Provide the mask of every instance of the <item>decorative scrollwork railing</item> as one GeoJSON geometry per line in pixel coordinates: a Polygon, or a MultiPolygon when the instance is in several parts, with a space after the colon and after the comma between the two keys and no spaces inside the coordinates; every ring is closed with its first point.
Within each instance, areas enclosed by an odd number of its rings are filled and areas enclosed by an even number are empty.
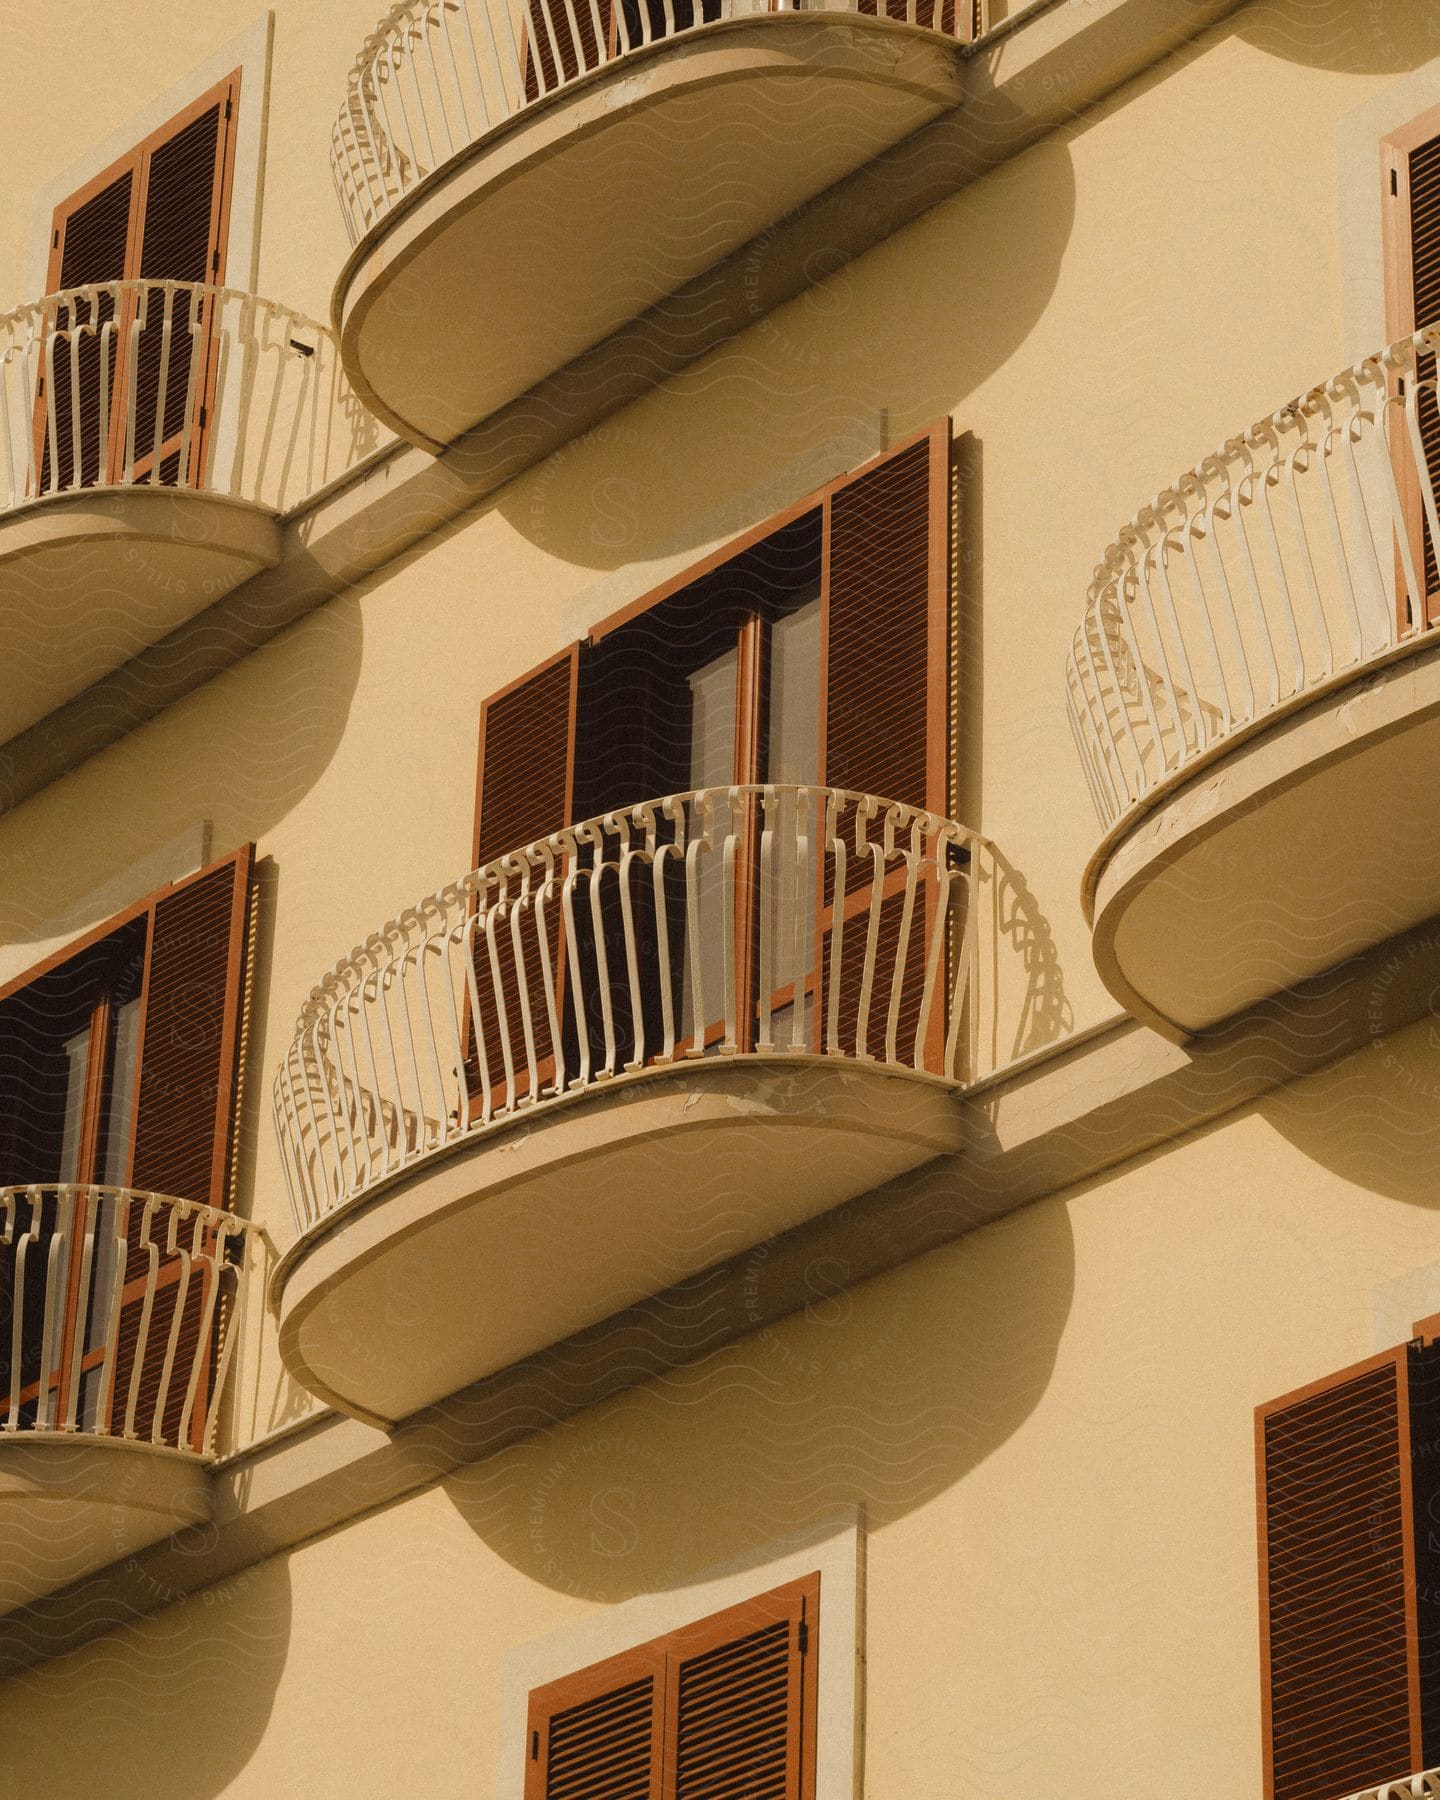
{"type": "Polygon", "coordinates": [[[666,797],[575,825],[468,874],[374,933],[312,991],[273,1089],[276,1126],[299,1231],[418,1161],[534,1109],[641,1071],[743,1055],[844,1058],[956,1083],[968,1072],[979,965],[973,871],[982,841],[957,824],[901,804],[829,788],[740,786],[666,797]]]}
{"type": "Polygon", "coordinates": [[[247,1227],[233,1215],[191,1201],[120,1188],[47,1184],[0,1188],[0,1433],[85,1433],[206,1454],[211,1450],[232,1348],[247,1248],[247,1227]]]}
{"type": "Polygon", "coordinates": [[[1191,772],[1220,747],[1371,664],[1427,637],[1437,602],[1434,547],[1440,540],[1434,473],[1440,453],[1435,364],[1440,328],[1424,330],[1353,366],[1230,439],[1139,512],[1107,551],[1095,575],[1066,669],[1070,718],[1097,810],[1107,829],[1166,784],[1191,772]]]}
{"type": "MultiPolygon", "coordinates": [[[[591,71],[658,40],[729,19],[799,10],[876,16],[877,0],[672,0],[503,0],[400,0],[366,39],[350,72],[344,101],[332,131],[331,159],[339,203],[353,244],[442,164],[517,113],[591,71]]],[[[883,0],[879,16],[968,41],[983,28],[986,0],[883,0]]]]}
{"type": "Polygon", "coordinates": [[[75,489],[151,485],[192,488],[284,510],[343,472],[379,441],[379,428],[350,391],[330,329],[289,308],[234,289],[173,281],[138,280],[101,283],[49,295],[0,317],[0,508],[75,489]]]}

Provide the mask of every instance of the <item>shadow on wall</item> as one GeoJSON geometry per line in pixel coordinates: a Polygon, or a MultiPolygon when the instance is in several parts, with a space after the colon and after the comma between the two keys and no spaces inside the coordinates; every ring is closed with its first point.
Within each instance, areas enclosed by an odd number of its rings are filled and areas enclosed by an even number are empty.
{"type": "MultiPolygon", "coordinates": [[[[537,473],[502,490],[496,504],[517,533],[552,555],[597,571],[669,557],[736,533],[949,411],[1021,344],[1051,298],[1074,218],[1074,178],[1068,146],[1052,137],[975,188],[965,212],[940,206],[904,234],[902,284],[882,247],[852,260],[845,246],[868,225],[864,203],[840,194],[816,203],[808,268],[818,285],[753,324],[744,335],[556,453],[537,473]],[[954,307],[915,309],[916,295],[958,296],[954,307]],[[977,228],[990,250],[1003,243],[1003,255],[977,255],[977,228]],[[1014,230],[1018,207],[1026,229],[1014,230]]],[[[937,145],[922,132],[931,180],[937,155],[964,167],[974,157],[973,130],[955,115],[953,140],[937,145]]],[[[764,285],[764,260],[780,243],[778,228],[750,245],[746,287],[764,285]]]]}
{"type": "Polygon", "coordinates": [[[1234,19],[1234,33],[1257,49],[1283,59],[1337,72],[1402,72],[1417,68],[1440,53],[1440,11],[1424,0],[1342,0],[1273,0],[1269,3],[1246,7],[1234,19]]]}
{"type": "MultiPolygon", "coordinates": [[[[1073,1290],[1073,1242],[1065,1206],[1048,1201],[851,1289],[845,1267],[821,1257],[805,1273],[812,1297],[802,1311],[518,1445],[500,1457],[447,1478],[444,1488],[473,1531],[510,1564],[547,1587],[601,1602],[688,1584],[716,1565],[757,1552],[843,1505],[860,1505],[871,1527],[899,1519],[957,1483],[1022,1425],[1048,1384],[1073,1290]]],[[[954,1175],[941,1163],[930,1176],[937,1212],[954,1206],[954,1175]]],[[[745,1281],[763,1286],[768,1247],[752,1251],[745,1281]]]]}
{"type": "Polygon", "coordinates": [[[995,997],[988,1020],[982,1023],[975,1073],[982,1076],[1059,1040],[1074,1029],[1074,1013],[1065,991],[1064,975],[1050,925],[1020,871],[993,845],[983,858],[982,877],[991,887],[990,969],[983,972],[981,989],[995,997]]]}
{"type": "MultiPolygon", "coordinates": [[[[10,1679],[0,1693],[0,1730],[5,1746],[4,1766],[15,1776],[29,1770],[30,1780],[5,1791],[76,1800],[214,1800],[230,1791],[263,1739],[286,1660],[291,1631],[291,1585],[288,1557],[270,1559],[199,1592],[177,1595],[175,1603],[133,1625],[111,1631],[79,1652],[10,1679]],[[81,1722],[72,1731],[56,1725],[67,1717],[81,1722]],[[177,1727],[156,1735],[167,1719],[177,1727]]],[[[183,1533],[171,1542],[182,1555],[189,1540],[183,1533]]]]}
{"type": "Polygon", "coordinates": [[[1440,987],[1429,997],[1430,1016],[1389,1036],[1384,1017],[1393,976],[1381,969],[1367,1007],[1375,1036],[1368,1047],[1309,1078],[1281,1089],[1257,1104],[1256,1112],[1309,1159],[1363,1189],[1433,1211],[1440,1208],[1435,1170],[1440,1169],[1440,987]]]}
{"type": "Polygon", "coordinates": [[[58,782],[31,801],[12,820],[0,820],[0,942],[20,943],[76,935],[115,910],[109,906],[97,917],[86,897],[199,818],[215,820],[214,855],[262,835],[288,813],[323,774],[343,734],[361,669],[363,630],[359,589],[337,598],[105,752],[100,765],[85,765],[86,805],[83,820],[77,819],[68,781],[58,782]],[[184,745],[183,759],[156,754],[167,733],[184,745]],[[48,845],[43,859],[33,855],[37,840],[48,845]]]}

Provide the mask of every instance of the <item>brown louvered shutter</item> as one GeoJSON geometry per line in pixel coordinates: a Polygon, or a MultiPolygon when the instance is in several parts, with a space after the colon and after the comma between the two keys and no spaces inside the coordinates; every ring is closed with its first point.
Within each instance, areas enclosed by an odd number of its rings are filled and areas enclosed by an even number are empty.
{"type": "Polygon", "coordinates": [[[663,1732],[664,1655],[660,1646],[647,1646],[625,1653],[532,1692],[529,1702],[525,1800],[660,1800],[663,1732]]]}
{"type": "MultiPolygon", "coordinates": [[[[1392,340],[1440,322],[1440,109],[1433,110],[1383,142],[1382,157],[1386,191],[1382,197],[1387,336],[1392,340]]],[[[1440,614],[1440,571],[1413,464],[1408,437],[1402,432],[1394,453],[1413,561],[1425,584],[1424,621],[1433,623],[1440,614]]],[[[1435,394],[1436,358],[1420,357],[1416,372],[1421,385],[1417,402],[1418,422],[1430,479],[1440,493],[1440,407],[1435,394]]],[[[1407,613],[1403,565],[1397,570],[1402,628],[1419,609],[1412,604],[1407,613]]]]}
{"type": "Polygon", "coordinates": [[[1256,1410],[1266,1800],[1330,1800],[1419,1770],[1438,1752],[1433,1731],[1436,1636],[1433,1593],[1422,1597],[1417,1587],[1417,1516],[1423,1521],[1434,1507],[1436,1352],[1414,1344],[1383,1354],[1256,1410]],[[1417,1464],[1416,1442],[1426,1444],[1429,1454],[1417,1464]]]}
{"type": "Polygon", "coordinates": [[[727,1610],[667,1640],[665,1796],[677,1800],[810,1800],[814,1792],[814,1735],[818,1649],[819,1578],[810,1576],[727,1610]]]}
{"type": "MultiPolygon", "coordinates": [[[[579,647],[577,643],[483,702],[481,718],[474,861],[478,869],[574,823],[572,811],[579,647]]],[[[514,1085],[516,1098],[528,1091],[529,1075],[523,1067],[523,1033],[519,973],[524,970],[542,1086],[556,1058],[547,1009],[541,1002],[543,968],[534,909],[525,913],[520,926],[521,954],[517,964],[512,931],[498,929],[487,938],[477,931],[474,960],[487,1068],[496,1101],[514,1085]],[[511,1052],[510,1075],[506,1075],[506,1046],[511,1052]]],[[[560,979],[560,907],[551,905],[545,915],[553,966],[560,979]]],[[[472,1088],[480,1082],[479,1061],[472,1050],[467,1060],[472,1088]]]]}
{"type": "MultiPolygon", "coordinates": [[[[151,904],[130,1187],[224,1208],[228,1202],[243,1023],[254,848],[249,846],[157,895],[151,904]]],[[[186,1279],[183,1259],[169,1254],[154,1221],[147,1231],[143,1203],[132,1200],[128,1208],[126,1270],[117,1341],[112,1427],[122,1429],[133,1399],[133,1431],[152,1437],[164,1388],[164,1405],[158,1421],[162,1440],[176,1446],[186,1394],[186,1379],[166,1378],[166,1367],[191,1368],[209,1296],[200,1280],[186,1279]],[[147,1315],[145,1297],[152,1242],[158,1249],[158,1279],[147,1315]]],[[[190,1449],[200,1450],[207,1396],[203,1381],[192,1413],[190,1449]]],[[[217,1345],[226,1322],[218,1312],[211,1323],[217,1345]]]]}
{"type": "MultiPolygon", "coordinates": [[[[168,125],[162,138],[145,149],[135,274],[142,281],[219,284],[224,280],[224,228],[239,78],[237,72],[168,125]]],[[[137,362],[128,388],[133,397],[136,475],[167,486],[198,481],[203,465],[203,433],[213,399],[213,319],[205,316],[205,301],[182,291],[174,294],[168,305],[163,287],[141,288],[142,326],[135,339],[137,362]]]]}
{"type": "MultiPolygon", "coordinates": [[[[54,326],[54,395],[36,401],[43,491],[120,479],[125,464],[127,428],[134,431],[134,478],[168,485],[199,481],[214,380],[212,324],[202,302],[178,292],[167,306],[164,288],[148,287],[127,299],[117,316],[109,295],[64,304],[54,326]],[[102,386],[110,394],[108,442],[99,440],[102,386]],[[81,450],[77,464],[71,427],[78,422],[81,450]],[[113,320],[112,338],[102,338],[100,328],[113,320]]],[[[102,281],[222,283],[240,75],[236,70],[56,210],[50,266],[51,290],[102,281]]]]}
{"type": "MultiPolygon", "coordinates": [[[[116,318],[113,294],[104,291],[90,298],[79,295],[57,307],[45,358],[52,373],[42,377],[37,393],[36,427],[41,493],[95,485],[109,465],[109,445],[101,442],[102,384],[109,416],[113,394],[117,343],[114,330],[104,331],[116,318]]],[[[51,293],[123,280],[138,188],[139,153],[123,165],[107,170],[97,193],[92,184],[57,210],[54,222],[48,286],[51,293]]]]}
{"type": "Polygon", "coordinates": [[[254,848],[248,847],[162,892],[154,901],[146,976],[131,1186],[222,1207],[227,1204],[254,848]]]}
{"type": "Polygon", "coordinates": [[[820,1576],[812,1574],[531,1692],[527,1724],[525,1800],[814,1800],[820,1576]]]}
{"type": "MultiPolygon", "coordinates": [[[[822,576],[824,698],[821,760],[825,784],[945,814],[948,772],[949,426],[948,418],[832,488],[827,495],[822,576]]],[[[895,969],[903,918],[903,871],[896,870],[881,908],[875,966],[878,983],[899,983],[901,995],[897,1044],[911,1061],[923,997],[928,919],[913,922],[902,969],[895,969]]],[[[841,1046],[849,1054],[855,1046],[868,925],[868,865],[852,854],[847,863],[849,896],[823,895],[829,921],[842,910],[839,1018],[841,1046]]],[[[938,1006],[931,1020],[929,1049],[937,1058],[946,1023],[938,1006]]],[[[845,816],[840,830],[853,846],[852,818],[845,816]]],[[[820,1018],[827,1017],[828,999],[821,983],[820,1018]]],[[[830,966],[828,938],[822,949],[822,971],[830,966]]],[[[867,1045],[873,1048],[874,1020],[867,1020],[867,1045]]]]}

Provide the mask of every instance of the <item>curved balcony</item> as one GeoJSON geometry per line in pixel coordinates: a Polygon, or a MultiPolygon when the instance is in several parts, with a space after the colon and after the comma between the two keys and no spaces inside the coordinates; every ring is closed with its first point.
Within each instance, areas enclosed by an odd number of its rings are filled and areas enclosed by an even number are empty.
{"type": "Polygon", "coordinates": [[[1433,547],[1440,539],[1433,471],[1440,465],[1435,366],[1440,330],[1425,330],[1346,370],[1226,442],[1137,515],[1104,555],[1067,668],[1070,717],[1105,834],[1083,880],[1098,966],[1112,993],[1138,1016],[1176,1035],[1213,1025],[1440,912],[1440,788],[1430,770],[1440,744],[1440,594],[1433,547]]]}
{"type": "Polygon", "coordinates": [[[358,1416],[389,1422],[959,1144],[955,1087],[967,1069],[977,951],[971,874],[977,840],[958,825],[893,803],[829,789],[740,787],[668,797],[580,824],[469,874],[376,932],[312,992],[275,1085],[275,1116],[299,1233],[273,1277],[285,1364],[308,1389],[358,1416]]]}
{"type": "Polygon", "coordinates": [[[210,1516],[207,1472],[234,1339],[246,1253],[246,1226],[227,1213],[184,1200],[113,1187],[38,1185],[0,1188],[0,1611],[11,1609],[210,1516]]]}
{"type": "Polygon", "coordinates": [[[959,100],[960,46],[974,31],[976,0],[888,0],[826,0],[822,6],[774,7],[764,0],[425,0],[394,5],[357,56],[331,140],[336,189],[354,248],[336,289],[333,314],[347,374],[369,408],[406,438],[436,450],[959,100]]]}
{"type": "Polygon", "coordinates": [[[333,337],[325,327],[288,308],[232,289],[170,281],[108,282],[50,295],[0,318],[0,668],[0,742],[14,735],[280,557],[279,516],[354,462],[372,431],[344,381],[333,337]]]}

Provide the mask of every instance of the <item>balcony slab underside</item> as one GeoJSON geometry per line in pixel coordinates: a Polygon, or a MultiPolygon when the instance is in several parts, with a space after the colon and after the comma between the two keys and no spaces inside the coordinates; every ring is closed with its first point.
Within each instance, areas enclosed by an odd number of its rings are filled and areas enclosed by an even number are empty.
{"type": "Polygon", "coordinates": [[[960,1105],[947,1084],[865,1065],[746,1057],[645,1074],[534,1112],[419,1164],[302,1237],[275,1272],[281,1354],[297,1381],[343,1410],[381,1424],[397,1421],[489,1374],[960,1145],[960,1105]]]}
{"type": "Polygon", "coordinates": [[[192,618],[230,590],[279,560],[282,541],[274,513],[246,501],[183,489],[139,485],[59,493],[0,514],[0,715],[0,742],[7,741],[192,618]]]}
{"type": "Polygon", "coordinates": [[[634,51],[526,109],[430,177],[361,241],[341,276],[333,309],[347,376],[371,409],[410,440],[437,450],[810,200],[959,101],[962,50],[939,34],[879,19],[783,13],[716,24],[634,51]]]}
{"type": "MultiPolygon", "coordinates": [[[[1112,831],[1087,871],[1085,899],[1092,912],[1096,963],[1111,993],[1134,1015],[1176,1037],[1214,1025],[1440,914],[1440,644],[1425,638],[1402,654],[1222,750],[1202,769],[1159,793],[1145,812],[1112,831]]],[[[1375,1034],[1384,1034],[1384,992],[1377,988],[1375,1034]]]]}
{"type": "Polygon", "coordinates": [[[195,1455],[146,1444],[76,1433],[24,1431],[0,1433],[0,1615],[161,1541],[184,1528],[204,1524],[211,1516],[211,1491],[206,1464],[195,1455]]]}

